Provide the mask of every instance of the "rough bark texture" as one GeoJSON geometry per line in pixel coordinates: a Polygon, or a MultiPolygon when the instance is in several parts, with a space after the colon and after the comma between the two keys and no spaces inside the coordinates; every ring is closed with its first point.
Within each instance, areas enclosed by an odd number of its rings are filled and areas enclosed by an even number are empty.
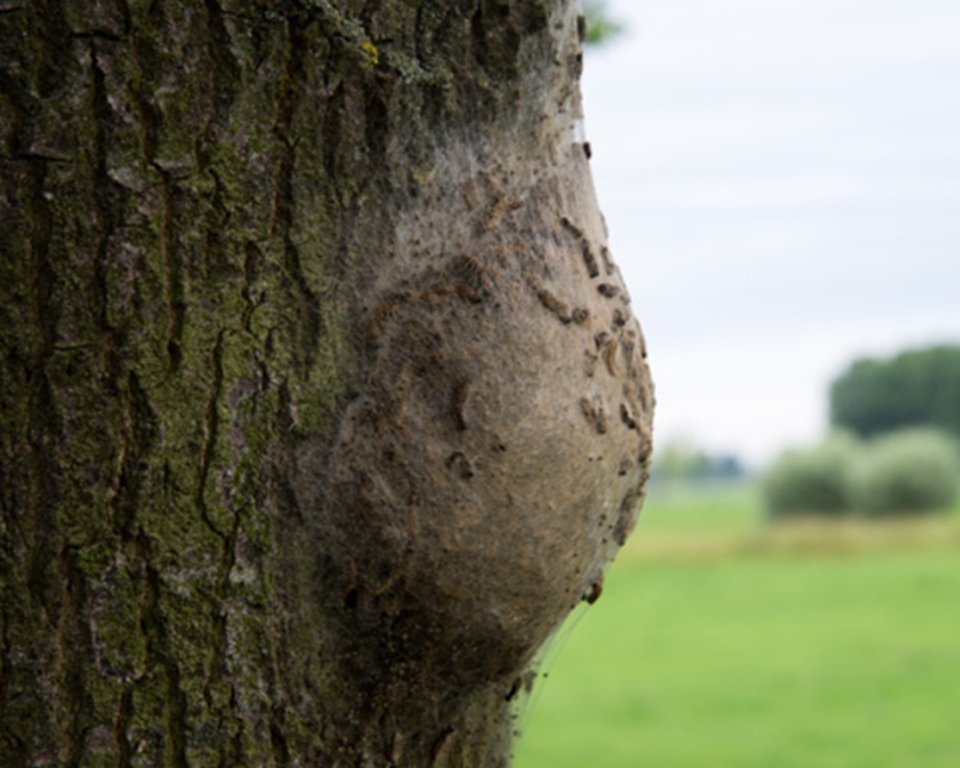
{"type": "Polygon", "coordinates": [[[497,766],[509,759],[510,699],[534,653],[577,601],[597,599],[604,567],[633,525],[649,458],[652,400],[642,337],[607,249],[578,125],[580,52],[576,3],[541,0],[189,0],[8,0],[0,4],[0,442],[0,763],[4,766],[497,766]]]}

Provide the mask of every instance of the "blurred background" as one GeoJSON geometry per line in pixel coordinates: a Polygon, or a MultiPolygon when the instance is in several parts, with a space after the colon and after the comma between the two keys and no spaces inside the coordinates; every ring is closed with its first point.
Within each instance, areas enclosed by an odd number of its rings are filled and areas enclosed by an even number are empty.
{"type": "Polygon", "coordinates": [[[646,335],[657,392],[654,475],[637,530],[607,577],[602,600],[569,621],[544,653],[539,681],[519,717],[518,768],[647,766],[954,767],[960,765],[960,506],[958,499],[960,417],[960,4],[944,0],[610,0],[585,4],[598,42],[586,50],[583,88],[594,179],[612,245],[646,335]]]}

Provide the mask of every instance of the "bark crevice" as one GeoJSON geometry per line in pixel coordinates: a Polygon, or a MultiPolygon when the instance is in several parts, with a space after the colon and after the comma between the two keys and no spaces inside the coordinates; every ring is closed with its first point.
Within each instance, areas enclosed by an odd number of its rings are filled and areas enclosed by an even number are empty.
{"type": "Polygon", "coordinates": [[[304,78],[304,57],[306,53],[305,31],[292,21],[286,21],[288,51],[277,103],[274,130],[279,146],[279,156],[274,185],[273,229],[282,244],[285,271],[291,282],[299,320],[295,344],[301,359],[298,368],[301,374],[312,367],[315,359],[316,340],[322,333],[319,309],[320,303],[305,278],[300,253],[292,234],[296,205],[294,194],[294,176],[296,172],[297,138],[291,135],[291,129],[300,96],[299,92],[304,78]]]}
{"type": "Polygon", "coordinates": [[[219,413],[223,382],[223,348],[226,330],[221,328],[217,333],[216,340],[210,356],[211,377],[209,394],[206,400],[203,443],[200,453],[195,495],[196,506],[204,522],[213,533],[226,544],[229,534],[221,529],[213,520],[206,499],[211,468],[218,443],[220,419],[219,413]]]}
{"type": "Polygon", "coordinates": [[[181,668],[172,652],[168,632],[167,619],[162,605],[163,587],[160,575],[150,561],[149,553],[151,545],[146,535],[141,532],[137,539],[137,550],[143,563],[144,583],[143,600],[140,617],[140,629],[145,640],[147,653],[144,672],[146,677],[158,676],[162,679],[163,697],[163,732],[164,736],[161,753],[164,764],[170,768],[189,768],[186,755],[187,733],[187,698],[181,687],[181,668]]]}

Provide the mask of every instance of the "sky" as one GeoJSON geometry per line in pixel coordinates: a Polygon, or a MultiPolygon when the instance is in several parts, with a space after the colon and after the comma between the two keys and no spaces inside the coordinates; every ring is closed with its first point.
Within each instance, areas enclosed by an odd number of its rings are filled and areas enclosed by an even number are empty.
{"type": "Polygon", "coordinates": [[[737,454],[751,466],[762,467],[785,447],[815,443],[827,430],[829,383],[857,357],[889,355],[906,348],[960,340],[960,1],[939,0],[607,0],[607,13],[627,27],[619,38],[587,52],[583,80],[586,135],[591,144],[594,181],[610,234],[611,248],[625,278],[648,344],[658,400],[654,441],[690,440],[708,451],[737,454]]]}

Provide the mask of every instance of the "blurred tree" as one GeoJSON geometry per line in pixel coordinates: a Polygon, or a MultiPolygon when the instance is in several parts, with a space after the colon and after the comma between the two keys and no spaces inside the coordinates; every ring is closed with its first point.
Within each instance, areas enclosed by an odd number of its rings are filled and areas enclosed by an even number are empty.
{"type": "Polygon", "coordinates": [[[835,426],[849,429],[862,436],[870,436],[909,426],[927,426],[938,427],[960,437],[960,346],[937,346],[930,348],[906,351],[890,359],[859,359],[832,384],[830,392],[831,421],[835,426]]]}
{"type": "Polygon", "coordinates": [[[585,0],[583,7],[586,30],[585,35],[585,43],[592,45],[606,42],[621,34],[624,30],[623,24],[610,16],[604,0],[585,0]]]}

